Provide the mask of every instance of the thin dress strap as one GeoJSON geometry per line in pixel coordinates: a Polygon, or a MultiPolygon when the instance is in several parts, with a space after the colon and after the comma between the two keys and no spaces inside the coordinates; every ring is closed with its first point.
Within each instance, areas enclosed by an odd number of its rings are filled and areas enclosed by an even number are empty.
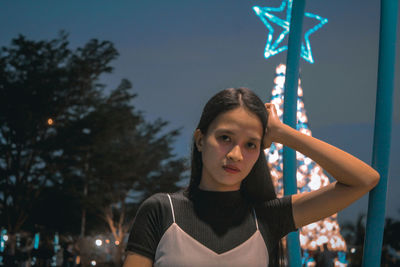
{"type": "Polygon", "coordinates": [[[169,194],[167,194],[167,195],[169,199],[170,204],[172,213],[173,220],[174,224],[175,222],[174,210],[171,198],[169,194]]]}
{"type": "Polygon", "coordinates": [[[258,222],[256,214],[254,207],[253,210],[252,208],[255,220],[257,230],[259,230],[258,226],[258,222]]]}

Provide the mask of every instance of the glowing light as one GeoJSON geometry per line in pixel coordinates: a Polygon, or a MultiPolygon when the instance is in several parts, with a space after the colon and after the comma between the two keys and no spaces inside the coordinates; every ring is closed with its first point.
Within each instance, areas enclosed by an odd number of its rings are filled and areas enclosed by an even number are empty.
{"type": "MultiPolygon", "coordinates": [[[[303,251],[308,251],[308,259],[303,252],[303,261],[312,262],[314,253],[309,252],[323,249],[323,245],[327,244],[329,251],[343,252],[344,258],[337,258],[334,263],[340,266],[346,266],[345,258],[346,244],[340,233],[340,229],[337,220],[337,213],[331,216],[322,220],[305,226],[300,229],[300,244],[303,251]]],[[[307,192],[318,189],[329,184],[329,178],[325,175],[323,170],[318,164],[308,157],[298,152],[296,153],[297,163],[297,189],[299,193],[307,192]]],[[[269,149],[265,150],[267,162],[278,198],[283,196],[283,145],[278,143],[272,143],[269,149]]],[[[284,90],[284,78],[286,67],[282,64],[276,68],[277,77],[274,80],[275,84],[273,88],[271,102],[276,105],[277,112],[281,121],[283,120],[284,90]]],[[[308,120],[303,99],[303,90],[299,81],[297,105],[297,122],[296,129],[301,132],[312,137],[312,133],[308,126],[308,120]]]]}
{"type": "Polygon", "coordinates": [[[53,119],[51,118],[50,117],[47,121],[48,125],[53,125],[54,123],[53,119]]]}
{"type": "MultiPolygon", "coordinates": [[[[267,42],[265,47],[264,56],[267,59],[288,49],[287,45],[281,45],[282,42],[288,34],[289,30],[291,15],[292,4],[293,0],[283,0],[279,7],[262,7],[254,6],[253,9],[256,14],[261,20],[267,28],[268,30],[267,42]],[[281,33],[274,39],[275,30],[274,29],[270,22],[277,25],[281,28],[281,33]],[[283,19],[278,17],[270,12],[286,12],[286,17],[283,19]]],[[[309,36],[319,29],[329,21],[325,18],[311,13],[305,12],[304,16],[320,22],[314,26],[306,31],[304,35],[304,42],[302,42],[301,51],[301,57],[308,62],[312,64],[314,63],[314,60],[312,54],[309,36]]]]}
{"type": "Polygon", "coordinates": [[[342,252],[344,251],[339,251],[338,254],[338,259],[340,263],[343,263],[339,266],[345,266],[347,265],[343,265],[346,264],[349,262],[346,259],[346,253],[342,252]]]}
{"type": "Polygon", "coordinates": [[[311,190],[315,190],[320,188],[321,186],[321,181],[320,177],[319,177],[315,175],[311,176],[311,177],[310,181],[308,185],[309,186],[311,190]]]}
{"type": "Polygon", "coordinates": [[[91,263],[92,266],[96,266],[96,261],[94,260],[92,260],[91,263]]]}
{"type": "Polygon", "coordinates": [[[111,240],[107,239],[104,241],[108,244],[111,242],[109,241],[111,240]]]}
{"type": "Polygon", "coordinates": [[[7,231],[6,229],[2,229],[0,233],[0,252],[4,252],[5,248],[5,241],[4,236],[7,235],[7,231]]]}
{"type": "Polygon", "coordinates": [[[308,169],[308,167],[304,164],[299,167],[302,172],[306,172],[308,169]]]}
{"type": "Polygon", "coordinates": [[[120,243],[120,241],[116,240],[115,243],[115,244],[117,247],[120,243]]]}
{"type": "Polygon", "coordinates": [[[4,241],[8,241],[8,235],[4,235],[3,238],[4,241]]]}
{"type": "Polygon", "coordinates": [[[306,157],[304,160],[306,165],[307,165],[311,164],[312,160],[310,158],[306,157]]]}
{"type": "Polygon", "coordinates": [[[300,242],[301,246],[303,246],[307,243],[307,239],[305,235],[300,234],[300,242]]]}
{"type": "Polygon", "coordinates": [[[286,70],[286,66],[287,65],[281,64],[276,68],[276,74],[285,74],[286,70]]]}
{"type": "Polygon", "coordinates": [[[328,231],[334,230],[333,229],[333,223],[327,222],[325,222],[325,226],[328,231]]]}
{"type": "Polygon", "coordinates": [[[317,246],[317,245],[316,241],[312,241],[310,244],[310,248],[311,250],[315,250],[317,246]]]}
{"type": "Polygon", "coordinates": [[[299,152],[296,151],[296,156],[297,160],[303,160],[305,156],[299,152]]]}
{"type": "Polygon", "coordinates": [[[312,223],[307,226],[308,230],[313,230],[317,228],[318,227],[317,223],[312,223]]]}
{"type": "Polygon", "coordinates": [[[350,251],[351,253],[355,253],[356,251],[356,249],[355,248],[351,248],[350,251]]]}
{"type": "Polygon", "coordinates": [[[323,235],[321,236],[319,236],[316,242],[318,242],[316,243],[320,246],[323,244],[327,243],[328,241],[327,237],[323,235]]]}
{"type": "Polygon", "coordinates": [[[98,239],[95,241],[96,246],[101,246],[102,244],[102,240],[98,239]]]}
{"type": "Polygon", "coordinates": [[[275,162],[277,159],[278,161],[279,155],[278,151],[273,151],[275,152],[271,153],[271,157],[270,155],[269,160],[271,162],[275,162]]]}
{"type": "Polygon", "coordinates": [[[300,84],[299,83],[298,92],[298,96],[301,97],[303,96],[303,92],[301,86],[300,88],[300,84]]]}
{"type": "Polygon", "coordinates": [[[34,249],[38,249],[39,247],[40,234],[38,233],[36,233],[34,237],[34,249]]]}
{"type": "Polygon", "coordinates": [[[279,76],[275,78],[274,82],[280,86],[281,87],[283,87],[285,82],[285,76],[279,76]]]}

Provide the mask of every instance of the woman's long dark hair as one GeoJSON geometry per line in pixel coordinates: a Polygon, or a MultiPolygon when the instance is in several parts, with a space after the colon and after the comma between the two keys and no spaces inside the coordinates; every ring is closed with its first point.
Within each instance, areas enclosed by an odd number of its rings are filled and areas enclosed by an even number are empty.
{"type": "MultiPolygon", "coordinates": [[[[268,116],[264,104],[257,95],[247,88],[228,88],[214,95],[206,104],[204,108],[198,126],[195,128],[200,130],[203,135],[207,134],[208,129],[210,125],[217,116],[223,113],[237,108],[242,107],[256,115],[261,120],[263,132],[261,136],[264,136],[268,120],[268,116]]],[[[245,197],[254,205],[258,203],[270,200],[277,198],[264,153],[261,143],[259,156],[251,171],[242,182],[240,190],[245,197]]],[[[191,174],[189,186],[186,191],[191,199],[200,183],[203,165],[201,153],[198,150],[193,136],[191,159],[191,174]]],[[[274,254],[270,256],[270,266],[282,266],[283,249],[280,241],[274,254]]]]}

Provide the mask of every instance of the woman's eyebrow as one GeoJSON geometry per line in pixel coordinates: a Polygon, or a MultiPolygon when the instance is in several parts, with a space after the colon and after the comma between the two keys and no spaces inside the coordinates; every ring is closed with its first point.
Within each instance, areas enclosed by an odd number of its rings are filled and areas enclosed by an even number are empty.
{"type": "MultiPolygon", "coordinates": [[[[231,135],[235,135],[236,134],[232,131],[227,129],[220,129],[216,130],[216,133],[219,134],[226,133],[231,135]]],[[[253,141],[260,142],[261,140],[260,138],[254,137],[249,137],[249,139],[253,141]]]]}

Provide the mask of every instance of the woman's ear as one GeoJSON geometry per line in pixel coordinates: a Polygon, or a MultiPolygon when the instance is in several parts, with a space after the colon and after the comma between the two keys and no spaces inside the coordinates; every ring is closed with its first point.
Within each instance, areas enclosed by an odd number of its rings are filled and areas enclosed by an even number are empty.
{"type": "Polygon", "coordinates": [[[194,133],[195,144],[197,148],[198,151],[201,152],[203,143],[203,134],[202,134],[200,129],[196,129],[194,133]]]}

